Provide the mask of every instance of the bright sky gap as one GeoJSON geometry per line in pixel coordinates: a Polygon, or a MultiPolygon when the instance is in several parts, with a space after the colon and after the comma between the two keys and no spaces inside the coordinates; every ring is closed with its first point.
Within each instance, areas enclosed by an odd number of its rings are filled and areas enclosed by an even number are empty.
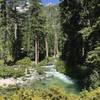
{"type": "Polygon", "coordinates": [[[58,4],[59,2],[59,0],[41,0],[42,4],[46,5],[51,4],[58,4]]]}

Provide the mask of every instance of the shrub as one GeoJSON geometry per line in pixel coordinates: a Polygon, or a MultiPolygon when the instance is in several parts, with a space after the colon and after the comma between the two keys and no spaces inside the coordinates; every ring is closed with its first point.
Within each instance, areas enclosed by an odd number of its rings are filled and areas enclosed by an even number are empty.
{"type": "Polygon", "coordinates": [[[13,77],[16,78],[23,76],[24,76],[25,72],[25,69],[23,68],[18,68],[18,69],[14,71],[13,77]]]}
{"type": "Polygon", "coordinates": [[[97,89],[89,91],[86,90],[84,91],[80,94],[80,100],[99,100],[100,98],[100,88],[97,88],[97,89]]]}
{"type": "Polygon", "coordinates": [[[57,87],[53,87],[47,90],[40,90],[42,89],[38,90],[40,89],[36,90],[25,89],[21,89],[10,95],[8,97],[6,96],[7,99],[5,100],[66,100],[66,94],[62,91],[63,90],[57,87]]]}
{"type": "Polygon", "coordinates": [[[62,60],[58,59],[55,64],[57,71],[62,72],[60,73],[66,74],[66,71],[64,62],[62,60]]]}
{"type": "Polygon", "coordinates": [[[88,77],[86,76],[87,83],[88,87],[92,87],[95,88],[99,86],[100,86],[100,47],[95,47],[97,48],[93,48],[95,49],[89,52],[88,53],[86,60],[86,65],[87,63],[89,74],[88,72],[88,77]],[[88,83],[89,83],[89,84],[88,85],[88,83]]]}
{"type": "Polygon", "coordinates": [[[2,66],[4,67],[0,67],[0,77],[6,78],[7,77],[12,77],[12,76],[14,72],[13,68],[9,67],[2,66]]]}
{"type": "Polygon", "coordinates": [[[26,57],[25,58],[20,60],[15,63],[18,65],[27,65],[25,66],[29,65],[28,66],[32,65],[32,60],[31,62],[30,58],[26,57]]]}
{"type": "Polygon", "coordinates": [[[43,66],[47,65],[47,64],[52,62],[53,63],[54,63],[54,59],[51,57],[49,57],[45,59],[40,62],[39,63],[37,66],[43,66]]]}
{"type": "Polygon", "coordinates": [[[54,86],[51,87],[47,89],[43,89],[45,90],[41,89],[34,90],[28,89],[22,89],[18,90],[13,93],[12,93],[9,95],[2,95],[0,96],[0,100],[99,100],[100,96],[100,88],[98,88],[94,90],[89,91],[85,90],[78,95],[77,94],[65,93],[64,90],[58,87],[54,86]]]}
{"type": "Polygon", "coordinates": [[[16,71],[15,68],[7,66],[3,66],[1,67],[0,68],[0,77],[5,78],[14,77],[15,78],[23,76],[25,71],[23,68],[18,68],[16,71]]]}
{"type": "Polygon", "coordinates": [[[0,100],[5,100],[3,96],[0,96],[0,100]]]}
{"type": "Polygon", "coordinates": [[[43,66],[44,66],[48,64],[48,63],[52,61],[52,58],[48,58],[46,59],[45,59],[38,64],[35,68],[40,75],[44,74],[44,71],[47,69],[42,67],[43,66]]]}
{"type": "Polygon", "coordinates": [[[0,64],[1,66],[4,65],[4,61],[0,59],[0,64]]]}
{"type": "Polygon", "coordinates": [[[44,60],[39,63],[38,63],[37,67],[40,67],[46,65],[48,63],[46,59],[44,60]]]}
{"type": "Polygon", "coordinates": [[[41,75],[43,75],[45,70],[45,68],[39,67],[36,68],[38,74],[41,75]]]}

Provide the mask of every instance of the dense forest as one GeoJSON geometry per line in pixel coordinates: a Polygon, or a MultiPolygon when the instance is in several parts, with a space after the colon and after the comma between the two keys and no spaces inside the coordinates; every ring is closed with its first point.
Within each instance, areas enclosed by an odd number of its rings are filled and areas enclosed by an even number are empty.
{"type": "Polygon", "coordinates": [[[0,0],[0,100],[99,100],[100,96],[100,0],[60,0],[59,3],[55,5],[51,4],[47,5],[43,5],[40,0],[0,0]],[[57,82],[60,84],[60,80],[58,82],[58,78],[61,79],[61,75],[64,77],[63,80],[67,80],[67,82],[61,82],[64,84],[60,87],[55,84],[51,85],[52,81],[57,82]],[[74,90],[68,93],[68,89],[71,88],[71,84],[74,84],[75,90],[78,84],[77,93],[73,93],[74,90]],[[68,85],[68,82],[72,83],[67,87],[67,94],[63,87],[68,85]],[[35,88],[35,84],[38,84],[35,88]],[[51,78],[51,82],[49,78],[51,78]],[[50,85],[49,87],[48,82],[50,85]],[[47,88],[46,86],[47,83],[47,88]],[[45,85],[45,90],[44,88],[45,85]]]}
{"type": "Polygon", "coordinates": [[[67,34],[67,40],[65,43],[63,51],[63,58],[66,62],[66,63],[69,67],[71,71],[71,75],[76,78],[80,80],[82,85],[83,83],[86,88],[90,87],[94,88],[98,86],[100,86],[100,68],[99,70],[100,62],[100,24],[100,12],[99,14],[100,8],[100,2],[99,0],[93,1],[95,0],[89,0],[91,1],[85,0],[81,1],[77,0],[76,1],[74,0],[68,1],[64,0],[60,5],[61,11],[61,19],[63,23],[62,24],[63,28],[62,28],[64,33],[67,34]],[[73,72],[73,76],[72,74],[73,72]]]}
{"type": "Polygon", "coordinates": [[[58,41],[62,39],[58,38],[61,36],[60,27],[60,20],[59,22],[60,17],[59,13],[58,9],[59,10],[58,6],[47,6],[43,7],[39,2],[38,0],[34,1],[30,0],[30,1],[29,5],[27,2],[21,0],[17,0],[7,1],[1,0],[1,18],[0,16],[1,23],[0,21],[1,29],[1,44],[1,51],[0,49],[1,54],[1,58],[4,59],[5,64],[11,60],[12,62],[16,63],[16,61],[26,56],[30,57],[31,59],[36,61],[36,65],[40,60],[42,60],[46,57],[56,55],[58,52],[60,47],[58,41]],[[58,19],[55,19],[56,18],[58,19]]]}

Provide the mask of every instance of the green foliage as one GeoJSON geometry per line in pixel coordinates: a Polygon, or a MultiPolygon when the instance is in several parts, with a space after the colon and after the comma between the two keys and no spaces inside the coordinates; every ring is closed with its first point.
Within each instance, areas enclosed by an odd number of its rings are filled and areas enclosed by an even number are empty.
{"type": "Polygon", "coordinates": [[[86,63],[90,66],[92,66],[96,68],[97,69],[98,68],[99,70],[100,62],[100,47],[99,46],[95,48],[93,48],[95,49],[89,52],[88,53],[86,60],[86,63]]]}
{"type": "Polygon", "coordinates": [[[7,97],[6,96],[4,97],[9,98],[6,100],[10,99],[11,100],[24,100],[22,99],[27,100],[31,100],[29,99],[34,100],[52,100],[57,99],[57,100],[61,99],[62,100],[66,100],[66,95],[63,91],[63,90],[58,87],[53,87],[47,90],[35,90],[35,91],[28,89],[21,89],[17,91],[11,95],[7,97]]]}
{"type": "Polygon", "coordinates": [[[34,66],[35,68],[35,65],[31,63],[33,62],[29,59],[31,58],[26,57],[16,62],[16,65],[10,66],[6,66],[4,65],[2,60],[0,60],[1,64],[0,62],[0,77],[5,78],[10,77],[14,77],[15,78],[23,76],[25,73],[26,68],[29,69],[27,68],[32,68],[34,66]]]}
{"type": "Polygon", "coordinates": [[[16,64],[19,65],[31,66],[32,64],[32,60],[31,62],[30,58],[26,57],[22,59],[17,61],[16,64]]]}
{"type": "Polygon", "coordinates": [[[87,90],[82,92],[80,95],[80,99],[78,100],[99,100],[100,96],[100,88],[97,88],[97,89],[89,91],[87,91],[87,90]]]}
{"type": "Polygon", "coordinates": [[[51,62],[53,62],[53,58],[51,57],[49,57],[43,60],[44,61],[39,62],[37,66],[35,66],[35,68],[39,74],[44,74],[44,71],[47,69],[42,67],[50,63],[51,62]]]}
{"type": "Polygon", "coordinates": [[[37,66],[39,67],[42,66],[46,65],[48,62],[48,60],[46,59],[42,60],[44,61],[39,62],[37,66]]]}
{"type": "Polygon", "coordinates": [[[61,0],[60,6],[61,16],[61,23],[63,32],[65,35],[66,36],[67,34],[67,40],[65,43],[63,50],[63,54],[62,56],[71,71],[71,74],[69,75],[76,76],[76,80],[77,78],[84,86],[85,87],[89,88],[90,87],[94,88],[95,87],[100,86],[100,67],[99,69],[100,63],[100,12],[99,14],[100,6],[100,1],[98,0],[89,0],[91,1],[85,0],[70,0],[72,1],[61,0]]]}
{"type": "Polygon", "coordinates": [[[8,95],[2,95],[0,96],[0,100],[99,100],[100,96],[100,88],[94,89],[96,90],[91,90],[89,91],[85,90],[78,95],[69,93],[66,94],[61,88],[54,86],[50,88],[45,90],[46,89],[42,90],[37,89],[39,90],[22,89],[18,90],[11,94],[7,96],[8,95]]]}
{"type": "Polygon", "coordinates": [[[50,6],[46,6],[42,8],[43,14],[45,19],[44,28],[45,38],[46,38],[48,43],[48,47],[49,51],[48,52],[51,57],[53,52],[54,53],[55,51],[56,55],[58,53],[57,49],[60,50],[61,50],[62,43],[61,45],[61,43],[63,39],[62,40],[63,37],[61,33],[60,17],[60,15],[59,6],[57,5],[53,5],[55,6],[48,5],[50,6]],[[56,50],[53,50],[54,49],[56,50]]]}
{"type": "Polygon", "coordinates": [[[57,71],[62,72],[60,73],[66,74],[67,72],[65,71],[69,71],[65,68],[65,62],[59,59],[58,59],[55,64],[57,71]]]}
{"type": "Polygon", "coordinates": [[[92,31],[93,31],[91,27],[87,27],[83,28],[83,29],[79,31],[83,36],[84,39],[88,38],[92,31]]]}
{"type": "MultiPolygon", "coordinates": [[[[59,50],[63,50],[63,57],[67,66],[66,65],[65,66],[63,61],[58,60],[55,65],[56,65],[57,70],[65,74],[65,72],[70,73],[70,75],[74,76],[81,81],[87,85],[84,87],[91,87],[96,88],[94,87],[100,86],[100,52],[100,12],[99,14],[100,8],[100,0],[59,0],[61,1],[60,6],[60,13],[58,5],[52,6],[48,6],[42,7],[44,6],[40,5],[40,0],[29,0],[29,5],[25,2],[22,0],[10,0],[10,2],[6,0],[0,0],[0,56],[4,61],[0,60],[0,77],[14,77],[16,78],[24,75],[25,69],[33,66],[31,59],[36,61],[36,65],[40,60],[41,62],[36,66],[34,66],[37,70],[39,74],[43,74],[44,69],[40,66],[43,66],[50,62],[53,62],[53,59],[49,58],[42,60],[48,56],[57,55],[59,50]],[[3,65],[3,61],[6,65],[10,62],[9,60],[10,58],[11,62],[17,64],[11,67],[3,65]],[[22,9],[27,8],[28,8],[26,12],[22,11],[23,12],[18,11],[18,6],[22,8],[22,9]],[[60,22],[59,15],[61,18],[61,24],[60,22]],[[31,58],[24,57],[27,56],[31,58]],[[16,66],[19,68],[14,68],[16,66]],[[61,31],[61,27],[62,25],[62,29],[61,31]],[[62,42],[65,41],[65,43],[62,42]]],[[[25,97],[24,99],[30,99],[26,97],[25,97]]],[[[59,99],[55,97],[54,97],[53,99],[59,99]]],[[[40,99],[41,97],[40,98],[36,97],[36,98],[40,99]]]]}
{"type": "Polygon", "coordinates": [[[100,73],[97,72],[99,71],[93,70],[89,77],[90,87],[94,88],[98,88],[96,87],[100,86],[100,73]]]}
{"type": "Polygon", "coordinates": [[[12,67],[5,66],[1,66],[0,69],[0,77],[5,78],[15,77],[14,78],[20,77],[24,75],[25,69],[21,68],[18,68],[16,69],[12,67]]]}
{"type": "Polygon", "coordinates": [[[37,66],[39,67],[40,66],[44,66],[51,62],[53,63],[54,61],[55,60],[51,57],[47,57],[49,58],[46,58],[40,62],[39,62],[37,66]]]}
{"type": "Polygon", "coordinates": [[[100,67],[99,69],[100,63],[100,47],[98,47],[93,50],[89,52],[88,53],[87,57],[86,62],[88,66],[88,70],[90,70],[90,72],[88,76],[88,78],[85,78],[89,81],[87,82],[90,83],[90,87],[96,88],[96,87],[100,86],[100,67]]]}
{"type": "Polygon", "coordinates": [[[45,68],[44,68],[40,66],[39,66],[34,69],[36,69],[38,74],[40,75],[44,75],[45,68]]]}
{"type": "Polygon", "coordinates": [[[4,65],[4,61],[2,60],[0,60],[0,66],[4,65]]]}

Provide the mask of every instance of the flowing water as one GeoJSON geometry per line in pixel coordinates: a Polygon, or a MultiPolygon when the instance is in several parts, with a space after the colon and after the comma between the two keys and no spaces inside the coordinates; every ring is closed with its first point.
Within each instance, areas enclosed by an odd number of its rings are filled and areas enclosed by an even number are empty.
{"type": "Polygon", "coordinates": [[[36,83],[35,85],[34,83],[34,87],[38,88],[42,88],[45,89],[49,87],[56,86],[60,87],[66,91],[66,92],[79,93],[80,89],[79,91],[79,87],[76,82],[76,81],[71,79],[71,78],[61,73],[56,70],[54,65],[49,65],[45,66],[42,66],[48,69],[45,73],[46,73],[46,77],[49,77],[45,79],[37,82],[36,83]]]}
{"type": "MultiPolygon", "coordinates": [[[[69,77],[57,71],[54,65],[48,65],[46,66],[42,66],[46,69],[45,74],[47,76],[43,76],[46,77],[42,79],[37,81],[38,80],[34,81],[35,76],[34,78],[33,75],[33,74],[27,77],[30,77],[27,79],[26,77],[26,79],[28,83],[29,84],[25,85],[24,86],[23,81],[20,87],[18,84],[18,87],[30,88],[33,89],[31,88],[36,89],[47,89],[51,87],[56,87],[54,86],[62,88],[65,92],[79,93],[80,92],[79,87],[76,82],[77,81],[73,80],[69,77]]],[[[12,87],[12,85],[10,88],[4,89],[0,89],[0,94],[4,94],[7,93],[5,94],[12,92],[14,92],[12,91],[17,89],[17,88],[16,86],[12,87]]]]}

